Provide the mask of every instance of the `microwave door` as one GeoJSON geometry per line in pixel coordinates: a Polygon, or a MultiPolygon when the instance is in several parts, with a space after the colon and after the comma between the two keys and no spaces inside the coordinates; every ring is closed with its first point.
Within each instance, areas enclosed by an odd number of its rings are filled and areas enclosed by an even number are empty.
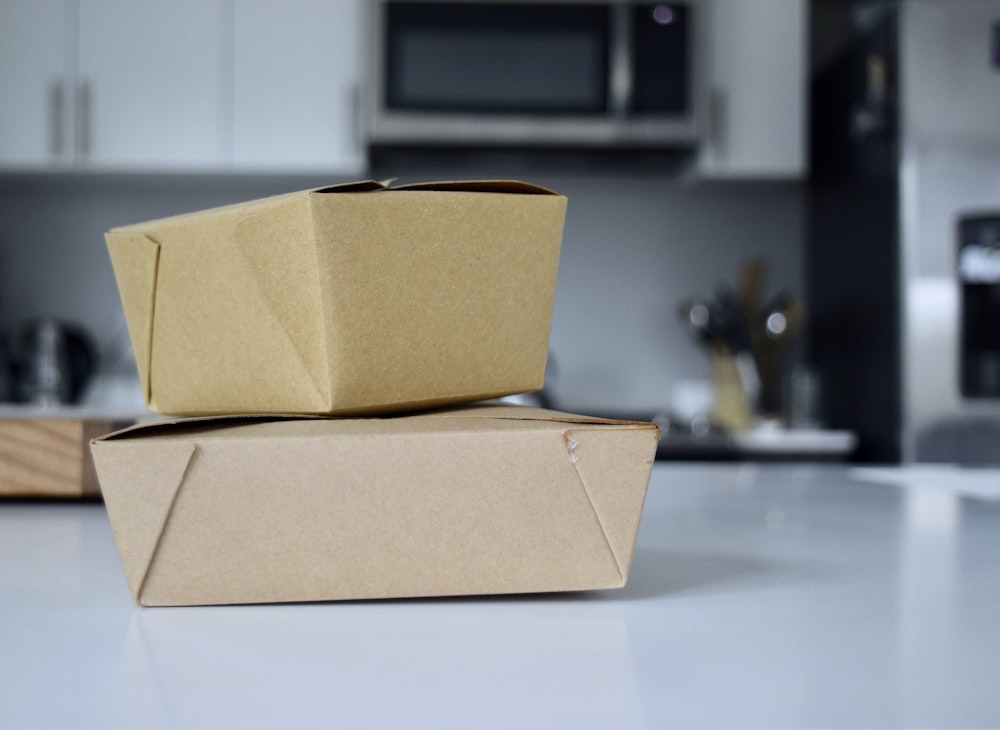
{"type": "Polygon", "coordinates": [[[632,67],[631,92],[628,111],[630,140],[637,143],[668,139],[694,142],[697,136],[696,91],[693,79],[698,78],[696,66],[698,62],[693,41],[696,36],[694,7],[685,3],[636,4],[628,8],[632,67]]]}
{"type": "Polygon", "coordinates": [[[609,116],[609,69],[611,53],[612,12],[603,4],[454,3],[392,2],[385,4],[382,21],[385,33],[379,60],[383,69],[375,81],[381,98],[374,125],[375,141],[498,143],[585,141],[611,142],[621,131],[609,116]]]}

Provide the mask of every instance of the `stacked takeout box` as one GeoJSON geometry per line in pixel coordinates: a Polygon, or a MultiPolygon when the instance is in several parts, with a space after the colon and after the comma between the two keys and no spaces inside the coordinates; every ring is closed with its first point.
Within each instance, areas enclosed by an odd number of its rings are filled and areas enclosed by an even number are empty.
{"type": "Polygon", "coordinates": [[[148,423],[94,440],[91,448],[130,589],[143,605],[214,604],[577,590],[618,587],[627,579],[658,434],[654,424],[613,421],[487,401],[542,388],[567,198],[528,183],[495,181],[421,184],[393,187],[369,181],[300,192],[114,229],[106,235],[147,404],[153,411],[181,418],[148,423]]]}

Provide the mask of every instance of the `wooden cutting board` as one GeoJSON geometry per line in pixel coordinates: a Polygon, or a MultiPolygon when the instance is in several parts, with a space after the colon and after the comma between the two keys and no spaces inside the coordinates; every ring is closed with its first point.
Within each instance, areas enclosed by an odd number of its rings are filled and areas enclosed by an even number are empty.
{"type": "Polygon", "coordinates": [[[40,418],[8,419],[0,418],[0,497],[37,498],[46,497],[95,499],[100,497],[100,489],[91,458],[89,446],[91,439],[113,431],[118,423],[113,420],[57,418],[40,418]]]}

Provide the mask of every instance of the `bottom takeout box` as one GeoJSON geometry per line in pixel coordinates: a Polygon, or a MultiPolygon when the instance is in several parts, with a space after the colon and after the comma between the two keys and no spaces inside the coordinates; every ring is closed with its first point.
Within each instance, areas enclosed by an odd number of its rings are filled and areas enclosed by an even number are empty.
{"type": "Polygon", "coordinates": [[[517,406],[475,405],[401,417],[346,419],[287,417],[246,417],[193,419],[140,426],[96,439],[91,448],[128,583],[135,600],[142,605],[192,605],[564,591],[622,587],[627,578],[658,438],[655,424],[605,420],[517,406]]]}

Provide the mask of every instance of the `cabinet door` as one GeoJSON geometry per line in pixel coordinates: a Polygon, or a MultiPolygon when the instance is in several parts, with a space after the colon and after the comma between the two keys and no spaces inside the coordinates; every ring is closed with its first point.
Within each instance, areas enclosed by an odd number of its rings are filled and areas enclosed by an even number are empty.
{"type": "Polygon", "coordinates": [[[79,0],[78,156],[85,165],[103,169],[215,169],[227,161],[230,136],[228,64],[224,60],[231,41],[231,16],[222,0],[174,0],[156,3],[127,0],[79,0]]]}
{"type": "Polygon", "coordinates": [[[807,11],[805,0],[754,0],[750,2],[713,0],[706,4],[708,55],[707,133],[700,161],[704,174],[719,177],[798,177],[805,173],[805,103],[807,80],[806,40],[807,32],[807,11]]]}
{"type": "Polygon", "coordinates": [[[278,3],[271,0],[239,0],[235,6],[234,56],[234,133],[233,162],[236,169],[280,171],[322,171],[338,175],[356,175],[364,166],[358,118],[358,97],[361,71],[362,3],[358,0],[331,2],[324,0],[301,0],[291,3],[278,3]]]}
{"type": "Polygon", "coordinates": [[[35,168],[68,161],[71,157],[67,139],[71,98],[70,80],[74,64],[75,0],[0,0],[0,166],[7,168],[35,168]]]}

